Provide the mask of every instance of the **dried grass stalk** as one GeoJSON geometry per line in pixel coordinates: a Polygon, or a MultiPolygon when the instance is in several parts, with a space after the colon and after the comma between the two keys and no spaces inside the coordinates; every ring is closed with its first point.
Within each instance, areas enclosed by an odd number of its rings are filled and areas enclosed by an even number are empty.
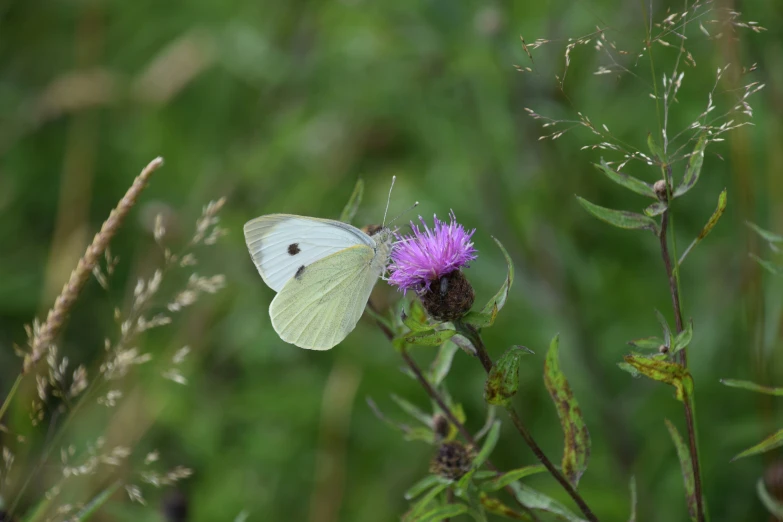
{"type": "Polygon", "coordinates": [[[23,374],[27,374],[47,352],[48,348],[57,336],[66,320],[68,313],[100,260],[110,241],[117,231],[130,210],[135,204],[140,194],[146,186],[151,176],[163,163],[163,158],[159,157],[153,160],[143,169],[116,207],[112,211],[76,266],[48,314],[45,323],[34,329],[30,341],[30,353],[25,356],[23,370],[23,374]]]}

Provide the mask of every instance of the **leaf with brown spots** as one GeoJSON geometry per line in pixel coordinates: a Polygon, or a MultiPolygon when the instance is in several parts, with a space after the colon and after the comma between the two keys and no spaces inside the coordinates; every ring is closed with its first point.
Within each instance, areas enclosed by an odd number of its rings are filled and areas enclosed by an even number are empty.
{"type": "Polygon", "coordinates": [[[689,400],[693,390],[693,381],[689,372],[682,366],[676,363],[671,362],[650,357],[646,357],[638,355],[629,355],[624,357],[627,367],[652,379],[670,384],[675,387],[676,393],[676,398],[681,401],[689,400]]]}
{"type": "Polygon", "coordinates": [[[697,520],[697,506],[695,490],[695,482],[692,463],[688,447],[676,428],[668,419],[664,419],[675,446],[680,463],[686,492],[686,497],[688,510],[691,520],[697,520]]]}
{"type": "Polygon", "coordinates": [[[562,468],[564,474],[576,489],[580,478],[586,469],[590,454],[591,442],[589,432],[584,421],[581,410],[576,400],[565,376],[560,369],[559,358],[559,335],[556,335],[550,344],[546,359],[544,371],[544,378],[546,387],[555,404],[565,436],[565,441],[562,468]]]}

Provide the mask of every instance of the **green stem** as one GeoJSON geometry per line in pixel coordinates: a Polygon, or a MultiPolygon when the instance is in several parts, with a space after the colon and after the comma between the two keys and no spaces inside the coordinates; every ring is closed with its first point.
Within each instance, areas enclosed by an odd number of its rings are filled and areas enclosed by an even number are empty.
{"type": "MultiPolygon", "coordinates": [[[[695,413],[695,399],[694,392],[690,392],[684,398],[683,402],[688,434],[689,447],[694,477],[694,494],[696,499],[697,522],[705,522],[705,514],[703,497],[695,413]]],[[[668,250],[667,234],[670,226],[670,212],[668,208],[663,214],[661,220],[660,243],[661,253],[667,274],[675,319],[676,333],[680,333],[684,330],[682,308],[680,295],[679,272],[673,262],[668,250]]],[[[680,351],[680,364],[687,369],[687,347],[680,351]]],[[[671,169],[667,168],[669,175],[671,174],[671,169]]]]}
{"type": "Polygon", "coordinates": [[[13,385],[3,403],[0,407],[0,419],[1,421],[10,405],[11,401],[15,395],[23,378],[23,374],[21,372],[17,377],[13,385]]]}
{"type": "MultiPolygon", "coordinates": [[[[566,478],[557,468],[545,454],[524,424],[519,415],[510,403],[504,406],[508,414],[517,430],[538,459],[571,497],[588,520],[592,522],[598,522],[598,519],[586,502],[566,478]]],[[[477,355],[487,374],[491,371],[493,363],[478,331],[470,326],[456,322],[457,331],[469,339],[476,349],[477,355]]]]}

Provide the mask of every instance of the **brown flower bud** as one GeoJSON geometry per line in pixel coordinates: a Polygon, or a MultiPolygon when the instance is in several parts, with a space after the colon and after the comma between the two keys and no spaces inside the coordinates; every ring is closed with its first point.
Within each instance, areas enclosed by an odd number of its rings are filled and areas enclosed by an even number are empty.
{"type": "Polygon", "coordinates": [[[449,434],[450,430],[450,424],[447,418],[442,414],[439,413],[434,415],[432,421],[432,425],[433,431],[437,440],[442,440],[446,438],[449,434]]]}
{"type": "Polygon", "coordinates": [[[653,190],[660,201],[664,202],[668,201],[668,197],[667,186],[665,180],[658,180],[653,186],[653,190]]]}
{"type": "Polygon", "coordinates": [[[473,458],[472,451],[460,442],[456,441],[450,441],[441,444],[436,455],[433,458],[430,465],[430,472],[451,480],[457,480],[466,474],[470,469],[473,458]]]}
{"type": "Polygon", "coordinates": [[[422,304],[432,318],[442,321],[452,321],[460,318],[470,311],[475,299],[475,295],[471,284],[460,270],[455,270],[443,276],[431,284],[430,289],[420,296],[422,304]]]}

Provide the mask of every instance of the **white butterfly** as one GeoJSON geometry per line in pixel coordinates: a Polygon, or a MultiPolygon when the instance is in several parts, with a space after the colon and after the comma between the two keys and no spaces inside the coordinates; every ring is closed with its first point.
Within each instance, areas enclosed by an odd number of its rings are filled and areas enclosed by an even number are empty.
{"type": "Polygon", "coordinates": [[[374,285],[385,269],[391,252],[392,234],[388,228],[382,228],[372,236],[348,224],[338,221],[284,214],[271,214],[248,221],[244,227],[245,239],[252,258],[264,282],[277,293],[269,308],[272,325],[282,340],[305,349],[327,350],[339,343],[354,329],[362,314],[374,285]]]}

